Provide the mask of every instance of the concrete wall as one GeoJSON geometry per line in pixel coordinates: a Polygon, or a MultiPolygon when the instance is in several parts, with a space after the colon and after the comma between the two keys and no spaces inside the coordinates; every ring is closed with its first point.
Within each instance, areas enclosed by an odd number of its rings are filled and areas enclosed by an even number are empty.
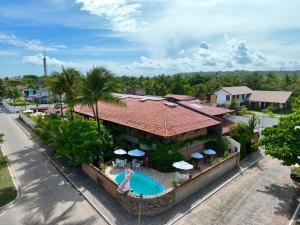
{"type": "Polygon", "coordinates": [[[216,179],[222,176],[229,171],[237,166],[239,162],[239,153],[235,153],[235,154],[227,158],[223,161],[211,167],[207,170],[202,172],[202,173],[197,175],[176,188],[175,191],[175,204],[176,204],[185,199],[191,195],[207,185],[216,179]]]}
{"type": "Polygon", "coordinates": [[[22,112],[20,112],[19,115],[20,119],[22,119],[26,124],[32,128],[34,128],[36,126],[36,122],[32,120],[29,116],[22,112]]]}
{"type": "MultiPolygon", "coordinates": [[[[217,96],[217,104],[224,104],[225,101],[226,103],[226,95],[231,95],[225,91],[222,89],[221,89],[217,91],[213,94],[217,96]]],[[[231,96],[230,97],[230,102],[231,100],[231,96]]]]}
{"type": "Polygon", "coordinates": [[[229,142],[232,147],[233,145],[234,151],[235,152],[240,152],[241,144],[230,137],[229,136],[225,136],[225,137],[229,142]]]}
{"type": "MultiPolygon", "coordinates": [[[[16,113],[20,111],[23,111],[27,109],[35,108],[38,106],[34,105],[20,106],[12,106],[8,104],[8,100],[6,99],[2,101],[2,103],[6,110],[11,113],[16,113]]],[[[55,105],[53,104],[39,104],[38,107],[43,107],[54,108],[55,105]]]]}
{"type": "Polygon", "coordinates": [[[116,198],[117,196],[117,190],[116,192],[118,185],[114,182],[112,181],[102,173],[99,169],[92,165],[83,164],[82,167],[83,172],[87,174],[94,182],[105,189],[112,197],[116,198]]]}

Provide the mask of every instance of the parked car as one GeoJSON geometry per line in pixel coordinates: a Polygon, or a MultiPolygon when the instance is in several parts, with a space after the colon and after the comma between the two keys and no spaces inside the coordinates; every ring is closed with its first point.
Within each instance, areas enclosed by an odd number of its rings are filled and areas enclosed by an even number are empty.
{"type": "Polygon", "coordinates": [[[298,182],[300,183],[300,167],[293,167],[291,170],[290,177],[293,181],[298,182]]]}

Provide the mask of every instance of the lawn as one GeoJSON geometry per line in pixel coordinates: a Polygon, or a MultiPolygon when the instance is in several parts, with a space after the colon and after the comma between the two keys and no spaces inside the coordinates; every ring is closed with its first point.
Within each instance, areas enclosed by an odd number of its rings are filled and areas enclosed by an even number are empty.
{"type": "MultiPolygon", "coordinates": [[[[14,184],[11,177],[7,166],[5,165],[0,164],[0,207],[3,206],[12,201],[16,198],[17,194],[14,184]]],[[[3,158],[1,150],[0,151],[0,158],[4,159],[3,158]]]]}

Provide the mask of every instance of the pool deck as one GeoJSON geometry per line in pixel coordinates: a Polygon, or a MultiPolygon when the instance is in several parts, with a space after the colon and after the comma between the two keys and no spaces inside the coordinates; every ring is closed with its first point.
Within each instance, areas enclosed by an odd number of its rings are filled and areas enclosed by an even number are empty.
{"type": "MultiPolygon", "coordinates": [[[[172,180],[173,180],[175,176],[175,172],[163,172],[156,170],[152,168],[142,166],[138,171],[143,173],[148,176],[149,176],[163,184],[165,188],[165,191],[163,192],[167,192],[172,189],[173,189],[172,180]]],[[[116,168],[111,167],[113,166],[108,166],[105,170],[105,175],[110,179],[115,182],[115,178],[120,172],[124,171],[124,169],[116,168]]],[[[199,171],[197,170],[191,170],[187,172],[193,176],[199,173],[199,171]]],[[[206,164],[200,164],[202,171],[206,169],[209,166],[206,164]]],[[[130,168],[128,163],[128,165],[124,168],[126,169],[130,168]]]]}

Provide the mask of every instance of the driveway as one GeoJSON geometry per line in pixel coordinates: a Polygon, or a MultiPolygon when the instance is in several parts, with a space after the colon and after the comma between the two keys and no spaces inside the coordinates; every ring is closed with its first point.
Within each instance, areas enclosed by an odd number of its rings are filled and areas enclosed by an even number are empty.
{"type": "Polygon", "coordinates": [[[296,199],[300,196],[299,186],[292,182],[289,176],[289,168],[281,165],[279,161],[267,156],[254,167],[245,172],[231,183],[214,195],[176,223],[178,225],[190,224],[191,225],[242,225],[288,225],[288,224],[297,205],[296,199]]]}
{"type": "Polygon", "coordinates": [[[9,224],[14,225],[23,224],[34,225],[45,224],[49,225],[60,224],[81,224],[85,225],[100,224],[108,224],[97,213],[59,173],[45,157],[40,152],[36,151],[37,145],[32,142],[16,124],[13,119],[13,115],[4,113],[0,109],[0,133],[5,133],[5,139],[4,146],[12,167],[15,173],[21,189],[20,196],[14,204],[10,207],[0,210],[0,224],[7,225],[9,224]]]}

